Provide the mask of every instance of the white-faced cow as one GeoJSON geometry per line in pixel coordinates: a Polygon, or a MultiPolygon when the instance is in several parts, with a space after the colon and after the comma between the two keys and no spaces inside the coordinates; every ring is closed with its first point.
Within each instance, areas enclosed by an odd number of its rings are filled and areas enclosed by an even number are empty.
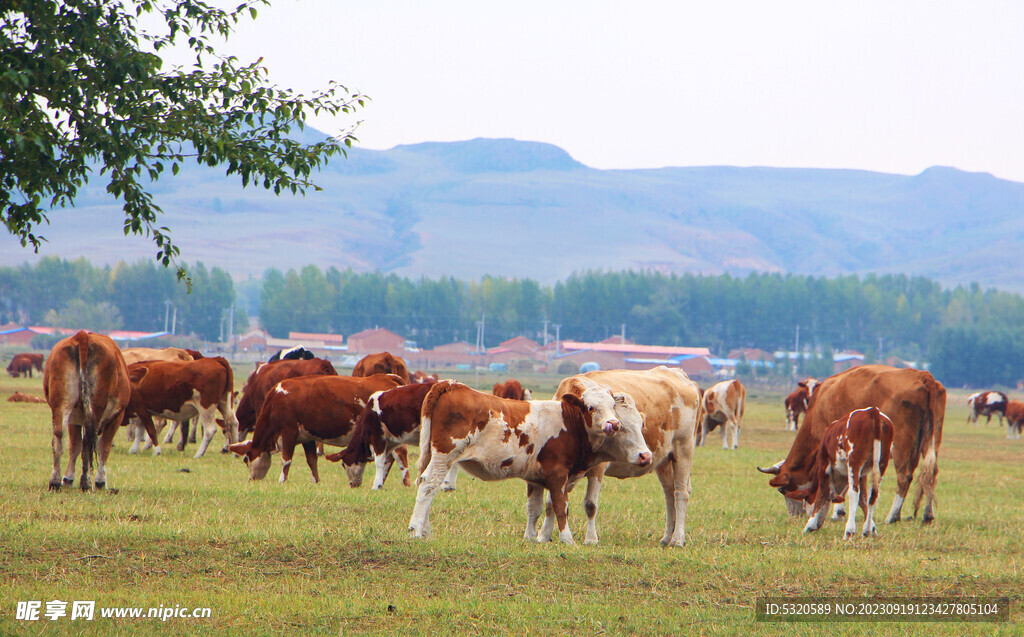
{"type": "Polygon", "coordinates": [[[283,380],[268,393],[257,419],[252,440],[231,445],[228,449],[242,457],[248,467],[250,481],[263,479],[269,471],[272,453],[280,446],[283,465],[279,482],[286,482],[296,445],[302,444],[315,483],[319,483],[316,444],[321,443],[344,447],[348,444],[358,418],[374,393],[395,388],[403,384],[401,377],[390,374],[377,374],[367,377],[321,376],[305,376],[283,380]]]}
{"type": "MultiPolygon", "coordinates": [[[[358,418],[351,439],[343,451],[324,456],[332,462],[342,461],[352,488],[361,486],[366,464],[372,459],[376,470],[372,489],[381,489],[393,463],[397,460],[403,472],[403,484],[409,486],[407,454],[405,444],[419,445],[421,409],[424,399],[435,381],[414,383],[374,394],[358,418]]],[[[450,475],[447,481],[454,485],[454,477],[450,475]]],[[[454,467],[451,474],[456,474],[454,467]]]]}
{"type": "Polygon", "coordinates": [[[706,436],[717,427],[721,426],[721,433],[723,449],[729,450],[728,435],[732,431],[732,449],[737,449],[740,431],[740,423],[745,411],[745,388],[737,379],[719,382],[702,394],[702,416],[700,426],[697,432],[696,446],[703,446],[706,436]]]}
{"type": "Polygon", "coordinates": [[[430,536],[429,509],[437,490],[455,463],[474,476],[487,481],[514,478],[526,480],[532,487],[548,490],[552,498],[561,542],[574,543],[566,518],[567,489],[571,483],[596,464],[613,460],[643,468],[651,464],[652,454],[644,442],[641,431],[641,418],[632,399],[625,393],[614,394],[601,387],[587,388],[581,397],[569,394],[552,401],[517,401],[479,392],[454,381],[444,380],[433,386],[424,401],[421,415],[420,468],[421,474],[416,502],[409,526],[413,538],[422,538],[430,536]]]}
{"type": "MultiPolygon", "coordinates": [[[[229,363],[222,356],[187,362],[157,361],[136,363],[128,367],[133,390],[147,413],[171,420],[182,421],[197,417],[205,433],[195,458],[203,457],[219,426],[216,414],[220,414],[228,444],[236,442],[238,425],[233,408],[233,372],[229,363]]],[[[130,453],[136,453],[143,435],[138,430],[130,453]]]]}
{"type": "MultiPolygon", "coordinates": [[[[934,520],[933,505],[937,471],[937,454],[940,446],[946,399],[946,389],[927,372],[911,369],[898,369],[882,365],[865,365],[852,368],[826,379],[814,391],[809,402],[805,418],[785,459],[767,469],[757,469],[775,475],[768,483],[784,495],[808,487],[812,479],[813,459],[828,425],[857,409],[876,407],[891,419],[895,431],[891,457],[897,473],[897,493],[886,521],[892,523],[900,520],[902,507],[919,463],[921,467],[914,507],[916,516],[922,497],[926,500],[922,520],[926,524],[934,520]]],[[[787,498],[790,515],[799,515],[802,509],[796,502],[787,498]]]]}
{"type": "Polygon", "coordinates": [[[60,466],[65,433],[69,435],[70,441],[69,463],[63,477],[63,484],[73,484],[77,457],[82,454],[83,463],[80,485],[83,491],[92,488],[91,473],[94,459],[98,456],[98,466],[95,479],[95,488],[104,488],[107,482],[106,465],[114,436],[123,419],[131,397],[131,387],[126,366],[119,349],[109,337],[81,331],[56,343],[47,360],[43,377],[44,393],[52,414],[52,430],[53,470],[49,482],[50,490],[59,490],[62,485],[60,466]]]}
{"type": "Polygon", "coordinates": [[[875,407],[854,410],[844,418],[834,421],[825,431],[811,470],[812,479],[809,487],[787,493],[787,498],[804,502],[810,516],[803,532],[808,533],[820,529],[831,502],[844,503],[844,492],[851,503],[844,539],[851,539],[856,532],[856,514],[858,506],[865,513],[865,522],[862,531],[864,537],[877,535],[873,514],[881,480],[888,466],[894,434],[892,421],[875,407]]]}
{"type": "MultiPolygon", "coordinates": [[[[666,528],[661,543],[668,546],[680,547],[685,544],[685,519],[691,491],[690,476],[694,451],[695,429],[700,408],[699,388],[682,370],[660,366],[652,369],[638,371],[618,370],[594,371],[564,379],[555,392],[558,397],[571,393],[578,396],[586,389],[594,385],[603,387],[613,392],[625,392],[634,398],[638,409],[644,417],[643,430],[644,440],[654,455],[652,464],[647,467],[618,462],[597,466],[587,474],[588,484],[583,506],[589,520],[584,543],[595,544],[599,542],[596,521],[600,492],[605,475],[622,479],[636,477],[655,471],[662,486],[666,504],[666,528]]],[[[552,519],[549,510],[539,538],[547,540],[552,535],[552,519]]]]}
{"type": "Polygon", "coordinates": [[[996,391],[986,391],[973,394],[968,399],[968,409],[967,424],[977,424],[979,416],[986,416],[986,424],[989,424],[993,414],[997,415],[999,419],[999,425],[1002,426],[1004,417],[1007,415],[1007,410],[1008,398],[1006,394],[996,391]]]}

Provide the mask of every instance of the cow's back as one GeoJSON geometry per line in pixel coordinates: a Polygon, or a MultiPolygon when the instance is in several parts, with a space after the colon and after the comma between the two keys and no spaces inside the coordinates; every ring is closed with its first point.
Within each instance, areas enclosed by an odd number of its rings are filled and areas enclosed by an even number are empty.
{"type": "Polygon", "coordinates": [[[368,355],[356,363],[352,373],[352,377],[366,377],[375,374],[394,374],[402,378],[404,384],[410,384],[410,377],[407,366],[404,360],[387,352],[383,352],[368,355]]]}
{"type": "Polygon", "coordinates": [[[254,427],[256,419],[269,391],[280,382],[287,379],[305,376],[339,376],[331,363],[324,359],[285,359],[265,364],[254,370],[244,385],[236,413],[241,430],[249,431],[254,427]]]}

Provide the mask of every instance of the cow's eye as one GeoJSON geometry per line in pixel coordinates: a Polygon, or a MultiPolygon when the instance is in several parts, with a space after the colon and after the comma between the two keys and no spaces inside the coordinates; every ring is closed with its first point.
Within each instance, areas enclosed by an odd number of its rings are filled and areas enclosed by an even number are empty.
{"type": "Polygon", "coordinates": [[[596,409],[592,406],[589,406],[588,409],[588,410],[592,412],[596,409]]]}

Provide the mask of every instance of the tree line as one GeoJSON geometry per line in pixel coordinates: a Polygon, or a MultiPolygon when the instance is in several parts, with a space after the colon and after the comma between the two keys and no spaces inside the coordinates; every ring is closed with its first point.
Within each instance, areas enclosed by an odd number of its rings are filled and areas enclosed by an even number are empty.
{"type": "MultiPolygon", "coordinates": [[[[235,315],[235,332],[244,327],[246,313],[254,314],[271,335],[285,338],[290,331],[350,334],[376,326],[389,329],[427,348],[455,341],[480,342],[488,348],[520,334],[534,339],[595,341],[622,334],[636,343],[705,346],[718,356],[741,346],[767,350],[862,351],[869,361],[885,361],[890,355],[929,366],[939,379],[951,385],[1013,385],[1024,376],[1024,300],[1020,295],[971,285],[949,289],[928,278],[891,275],[822,277],[758,272],[742,277],[628,271],[579,273],[549,286],[533,280],[490,276],[468,282],[451,277],[411,279],[394,274],[364,273],[309,265],[299,270],[268,269],[261,279],[245,286],[250,292],[235,315]]],[[[97,267],[85,262],[47,258],[34,265],[0,269],[0,321],[86,325],[97,329],[121,327],[146,331],[162,330],[172,308],[178,308],[178,332],[217,342],[226,332],[226,312],[236,301],[236,288],[229,275],[218,267],[208,271],[201,262],[189,267],[194,284],[190,295],[170,271],[148,262],[97,267]]]]}

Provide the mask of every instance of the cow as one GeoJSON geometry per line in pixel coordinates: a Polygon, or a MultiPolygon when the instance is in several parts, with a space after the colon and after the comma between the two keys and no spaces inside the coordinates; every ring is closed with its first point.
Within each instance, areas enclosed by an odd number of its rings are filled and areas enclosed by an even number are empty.
{"type": "Polygon", "coordinates": [[[1005,414],[1007,419],[1007,439],[1017,439],[1021,438],[1022,430],[1024,430],[1024,402],[1014,400],[1010,400],[1007,405],[1005,414]]]}
{"type": "Polygon", "coordinates": [[[7,373],[12,377],[26,376],[30,378],[33,376],[32,371],[34,369],[42,373],[43,371],[44,358],[42,354],[32,353],[16,353],[6,369],[7,373]]]}
{"type": "MultiPolygon", "coordinates": [[[[381,489],[394,461],[398,460],[403,472],[403,484],[409,487],[407,454],[404,444],[419,445],[421,406],[434,381],[414,383],[374,394],[357,419],[352,436],[344,450],[324,457],[330,461],[335,462],[341,461],[346,471],[350,486],[354,488],[361,486],[366,463],[372,459],[376,469],[372,489],[381,489]]],[[[455,484],[454,474],[458,471],[454,467],[446,483],[455,484]]]]}
{"type": "MultiPolygon", "coordinates": [[[[194,457],[199,458],[204,455],[219,425],[215,414],[220,413],[225,435],[229,444],[237,442],[238,423],[233,408],[233,370],[224,357],[213,357],[189,362],[167,361],[140,362],[128,366],[132,387],[143,407],[139,416],[145,422],[147,414],[160,416],[167,419],[180,421],[198,417],[204,432],[204,437],[194,457]]],[[[135,441],[128,453],[137,453],[142,437],[141,432],[137,431],[135,441]]]]}
{"type": "Polygon", "coordinates": [[[746,390],[739,380],[734,379],[715,384],[702,395],[702,416],[699,429],[696,433],[696,446],[703,446],[706,436],[717,427],[721,425],[721,433],[723,449],[729,450],[728,437],[729,431],[732,430],[732,449],[737,449],[740,431],[740,422],[744,414],[746,390]]]}
{"type": "Polygon", "coordinates": [[[46,399],[41,397],[26,394],[15,391],[7,400],[7,402],[41,403],[47,403],[46,399]]]}
{"type": "Polygon", "coordinates": [[[270,469],[271,454],[280,445],[283,465],[279,482],[286,482],[296,444],[302,444],[314,483],[319,483],[316,442],[345,447],[350,440],[357,419],[375,392],[389,390],[404,384],[403,378],[390,374],[378,374],[367,377],[322,376],[305,376],[283,380],[268,393],[256,422],[252,440],[230,445],[229,450],[242,457],[249,470],[249,481],[262,480],[270,469]]]}
{"type": "MultiPolygon", "coordinates": [[[[926,500],[921,522],[928,524],[934,520],[933,505],[937,471],[937,456],[941,440],[946,400],[946,389],[929,372],[911,369],[899,369],[882,365],[862,365],[839,373],[827,379],[815,388],[808,405],[804,420],[785,459],[766,469],[758,467],[759,471],[773,475],[769,483],[784,496],[790,492],[806,488],[812,481],[813,457],[829,424],[857,409],[876,407],[891,419],[895,431],[891,457],[897,473],[897,493],[885,522],[892,523],[900,521],[902,508],[919,462],[921,467],[914,507],[916,517],[922,497],[926,500]]],[[[799,515],[801,508],[795,501],[787,499],[790,515],[799,515]]],[[[837,509],[833,517],[843,514],[837,509]]]]}
{"type": "Polygon", "coordinates": [[[864,511],[865,521],[862,531],[864,537],[877,535],[873,514],[879,491],[880,482],[888,466],[894,434],[893,422],[874,406],[853,411],[844,418],[834,421],[825,431],[811,470],[812,480],[809,487],[786,493],[789,499],[805,502],[809,515],[804,534],[820,529],[830,503],[843,503],[845,491],[851,503],[849,518],[846,525],[844,539],[851,539],[856,532],[856,513],[858,506],[864,511]],[[870,475],[871,481],[869,490],[867,480],[870,475]]]}
{"type": "Polygon", "coordinates": [[[417,370],[411,377],[411,383],[437,382],[439,379],[438,373],[428,373],[422,370],[417,370]]]}
{"type": "Polygon", "coordinates": [[[352,377],[364,377],[376,374],[394,374],[400,376],[403,380],[403,384],[410,384],[410,378],[406,364],[402,358],[391,355],[388,351],[379,353],[370,354],[358,361],[352,372],[352,377]]]}
{"type": "Polygon", "coordinates": [[[999,425],[1002,426],[1004,417],[1007,415],[1007,408],[1008,398],[1006,394],[996,391],[986,391],[973,394],[968,398],[968,409],[967,424],[977,424],[979,416],[986,416],[987,419],[985,424],[989,424],[994,413],[999,417],[999,425]]]}
{"type": "Polygon", "coordinates": [[[47,359],[43,375],[44,395],[51,410],[52,432],[53,469],[49,482],[49,490],[59,490],[61,486],[73,484],[77,457],[82,456],[81,490],[86,491],[92,488],[103,489],[107,484],[106,466],[114,436],[123,419],[131,397],[131,386],[126,365],[117,345],[107,336],[80,331],[74,335],[57,342],[47,359]],[[62,481],[60,467],[65,432],[70,436],[69,462],[62,481]],[[98,465],[93,486],[91,473],[94,461],[98,456],[98,465]]]}
{"type": "MultiPolygon", "coordinates": [[[[596,520],[600,492],[605,474],[621,479],[641,476],[656,470],[664,493],[666,504],[666,528],[661,544],[679,548],[685,545],[685,520],[691,490],[690,475],[694,451],[695,431],[701,406],[698,386],[681,370],[661,366],[647,370],[610,370],[589,372],[564,379],[556,391],[556,399],[569,393],[579,396],[589,387],[596,385],[614,392],[625,392],[634,398],[638,409],[644,416],[643,432],[645,441],[654,454],[652,464],[646,467],[620,462],[597,466],[587,474],[587,492],[583,501],[588,520],[585,543],[598,544],[596,520]]],[[[553,530],[553,521],[549,509],[540,537],[549,540],[553,530]]]]}
{"type": "Polygon", "coordinates": [[[280,350],[271,356],[268,360],[268,362],[274,362],[282,360],[309,360],[315,358],[315,355],[309,350],[302,346],[296,346],[291,348],[280,350]]]}
{"type": "Polygon", "coordinates": [[[551,401],[521,401],[502,398],[474,390],[456,381],[444,380],[435,384],[425,398],[421,412],[419,468],[421,473],[416,503],[408,526],[413,538],[425,538],[430,536],[429,510],[437,489],[456,463],[469,473],[483,480],[524,479],[533,489],[529,503],[539,512],[544,488],[550,493],[558,523],[560,541],[569,544],[575,543],[566,520],[568,486],[598,463],[614,461],[644,468],[652,463],[652,452],[644,442],[641,427],[642,419],[632,398],[623,392],[616,394],[597,386],[587,388],[580,397],[570,393],[551,401]]]}
{"type": "Polygon", "coordinates": [[[798,429],[800,416],[805,413],[810,396],[818,381],[812,378],[808,378],[799,382],[797,388],[787,396],[784,402],[786,410],[786,426],[785,431],[795,431],[798,429]]]}
{"type": "Polygon", "coordinates": [[[242,397],[236,408],[236,415],[239,425],[239,435],[243,441],[254,428],[256,421],[268,392],[282,380],[303,376],[317,376],[321,375],[338,376],[337,372],[331,363],[324,359],[315,358],[311,359],[286,359],[262,365],[249,376],[242,390],[242,397]]]}
{"type": "MultiPolygon", "coordinates": [[[[188,362],[203,358],[201,354],[195,350],[171,347],[163,348],[151,348],[138,347],[121,349],[127,365],[131,365],[138,362],[161,361],[169,361],[188,362]]],[[[182,437],[177,449],[183,451],[189,438],[190,424],[188,420],[181,423],[182,437]]],[[[179,424],[177,420],[173,422],[164,439],[165,444],[171,442],[179,424]]],[[[134,441],[136,432],[139,426],[139,421],[135,420],[128,428],[128,441],[134,441]]],[[[156,422],[156,429],[162,429],[165,424],[164,419],[157,417],[156,422]]],[[[191,442],[195,443],[195,429],[194,426],[191,430],[191,442]]]]}
{"type": "Polygon", "coordinates": [[[523,388],[519,381],[515,379],[509,379],[502,383],[496,383],[493,387],[492,394],[496,396],[518,400],[532,400],[532,395],[529,389],[523,388]]]}

